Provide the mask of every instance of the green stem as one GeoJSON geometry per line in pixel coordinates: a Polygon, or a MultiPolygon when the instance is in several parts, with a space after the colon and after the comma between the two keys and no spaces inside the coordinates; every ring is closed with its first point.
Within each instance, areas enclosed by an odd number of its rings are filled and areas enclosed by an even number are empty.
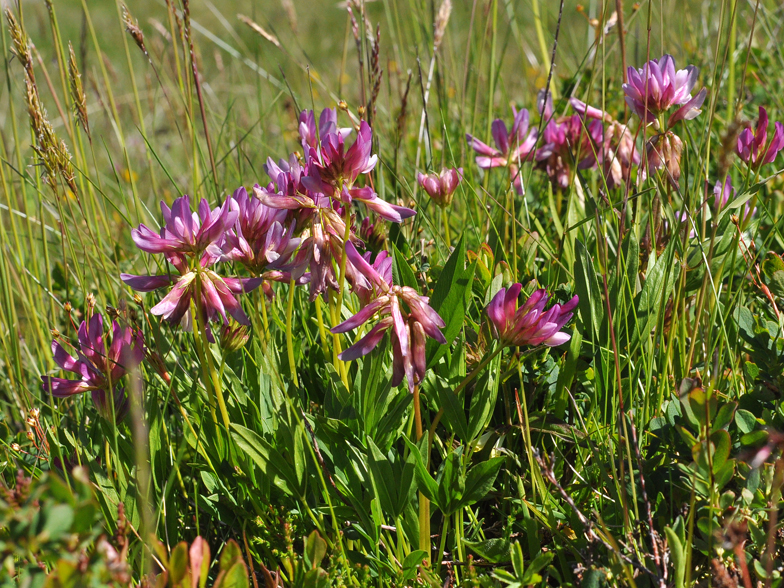
{"type": "MultiPolygon", "coordinates": [[[[537,38],[542,57],[543,68],[546,72],[550,70],[550,59],[546,42],[545,40],[539,3],[539,0],[532,0],[532,9],[534,16],[534,21],[537,38]]],[[[554,100],[556,97],[556,90],[554,86],[549,89],[554,100]]]]}
{"type": "Polygon", "coordinates": [[[451,244],[451,237],[449,223],[449,216],[446,208],[442,208],[442,219],[446,244],[448,251],[451,244]]]}
{"type": "Polygon", "coordinates": [[[265,348],[268,343],[270,339],[270,334],[265,295],[262,288],[259,292],[259,296],[260,302],[264,333],[264,342],[265,348]]]}
{"type": "Polygon", "coordinates": [[[325,358],[328,354],[327,335],[323,318],[323,312],[322,308],[323,302],[321,296],[316,298],[315,303],[318,328],[321,345],[325,358]]]}
{"type": "Polygon", "coordinates": [[[207,391],[212,418],[216,426],[218,426],[217,416],[215,408],[215,399],[207,366],[201,333],[203,329],[201,322],[201,317],[196,306],[195,301],[191,301],[191,312],[194,318],[195,325],[194,328],[194,340],[197,354],[202,370],[202,377],[207,391]]]}
{"type": "Polygon", "coordinates": [[[286,337],[288,356],[292,380],[295,386],[299,387],[296,369],[293,343],[292,326],[293,308],[295,287],[295,283],[292,278],[289,285],[289,290],[286,317],[286,337]]]}
{"type": "MultiPolygon", "coordinates": [[[[201,348],[201,354],[200,358],[205,376],[205,386],[208,379],[212,383],[213,401],[217,401],[223,423],[226,428],[227,434],[230,428],[230,421],[222,392],[221,380],[215,368],[208,340],[206,334],[206,318],[203,314],[200,308],[193,303],[193,310],[196,322],[196,327],[198,331],[196,335],[197,349],[201,348]]],[[[201,277],[197,275],[196,282],[196,300],[201,300],[201,277]]],[[[215,418],[214,407],[212,407],[213,413],[213,418],[215,418]]]]}
{"type": "MultiPolygon", "coordinates": [[[[431,556],[430,533],[430,502],[420,490],[419,495],[419,549],[428,553],[428,560],[431,556]]],[[[423,431],[419,385],[415,385],[413,396],[416,441],[420,442],[423,436],[423,431]]]]}
{"type": "MultiPolygon", "coordinates": [[[[333,326],[337,326],[340,321],[343,306],[344,286],[346,274],[347,258],[346,245],[350,239],[351,219],[351,211],[347,204],[344,220],[345,228],[343,243],[343,250],[340,261],[339,267],[338,294],[335,315],[333,318],[333,326]]],[[[348,369],[346,364],[338,359],[336,365],[342,380],[347,389],[349,389],[348,378],[348,369]]],[[[333,339],[335,347],[336,357],[341,351],[340,336],[335,335],[333,339]]]]}
{"type": "Polygon", "coordinates": [[[510,210],[512,226],[512,273],[513,279],[517,280],[517,227],[515,207],[515,190],[513,186],[510,191],[510,210]]]}
{"type": "Polygon", "coordinates": [[[449,528],[449,522],[451,517],[447,516],[444,516],[439,548],[437,555],[436,564],[436,574],[438,575],[440,572],[441,564],[441,560],[443,556],[445,548],[446,540],[449,528]]]}

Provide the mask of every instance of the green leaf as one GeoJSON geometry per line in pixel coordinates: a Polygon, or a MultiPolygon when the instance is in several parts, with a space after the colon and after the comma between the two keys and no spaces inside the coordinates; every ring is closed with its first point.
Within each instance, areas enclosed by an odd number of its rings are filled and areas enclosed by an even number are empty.
{"type": "Polygon", "coordinates": [[[578,239],[575,243],[577,256],[575,262],[575,290],[579,297],[578,309],[584,325],[590,325],[593,335],[592,340],[595,342],[599,341],[600,328],[603,315],[602,306],[602,299],[597,278],[590,255],[582,242],[578,239]]]}
{"type": "Polygon", "coordinates": [[[435,387],[438,393],[440,407],[444,410],[444,423],[451,428],[460,440],[467,443],[471,440],[468,431],[468,425],[464,408],[458,395],[454,393],[443,379],[436,376],[436,380],[435,387]]]}
{"type": "Polygon", "coordinates": [[[784,297],[784,261],[782,257],[773,252],[768,252],[765,260],[762,265],[762,269],[765,276],[767,284],[774,295],[780,297],[784,297]]]}
{"type": "Polygon", "coordinates": [[[215,584],[214,588],[249,588],[249,579],[247,567],[244,562],[241,560],[235,563],[220,577],[219,581],[215,584]]]}
{"type": "Polygon", "coordinates": [[[721,406],[711,426],[712,431],[716,431],[720,429],[724,429],[732,422],[737,406],[737,402],[729,402],[721,406]]]}
{"type": "Polygon", "coordinates": [[[407,581],[413,579],[416,575],[417,569],[427,556],[427,552],[422,550],[414,550],[404,560],[402,566],[402,571],[403,579],[407,581]]]}
{"type": "Polygon", "coordinates": [[[712,464],[714,473],[718,472],[722,468],[723,468],[729,457],[731,446],[731,438],[729,433],[725,430],[718,430],[711,434],[710,439],[714,447],[713,459],[712,464]]]}
{"type": "Polygon", "coordinates": [[[670,554],[673,566],[674,574],[674,588],[683,588],[686,565],[686,558],[684,552],[683,546],[676,532],[671,527],[665,527],[665,533],[670,550],[670,554]]]}
{"type": "Polygon", "coordinates": [[[762,430],[758,430],[746,434],[741,437],[740,441],[742,445],[747,446],[753,446],[764,443],[768,439],[769,435],[768,431],[762,430]]]}
{"type": "Polygon", "coordinates": [[[462,473],[460,454],[454,451],[449,454],[444,463],[438,483],[438,494],[440,507],[446,517],[459,510],[465,491],[465,478],[462,473]]]}
{"type": "Polygon", "coordinates": [[[427,346],[428,367],[435,365],[461,330],[463,326],[465,315],[471,300],[471,288],[476,267],[476,261],[466,268],[466,247],[465,240],[462,235],[457,245],[447,261],[434,288],[429,304],[439,314],[446,324],[443,332],[447,345],[439,345],[435,340],[429,340],[427,346]]]}
{"type": "MultiPolygon", "coordinates": [[[[489,364],[479,378],[472,396],[469,410],[468,433],[468,439],[473,440],[480,436],[488,425],[495,407],[500,380],[500,368],[501,354],[499,353],[489,364]]],[[[492,353],[493,349],[486,352],[492,353]]]]}
{"type": "Polygon", "coordinates": [[[482,558],[487,560],[492,563],[500,563],[509,561],[510,557],[510,543],[508,539],[504,538],[495,538],[482,541],[472,541],[464,540],[464,544],[470,549],[482,558]]]}
{"type": "Polygon", "coordinates": [[[505,460],[502,456],[496,458],[492,458],[475,466],[469,470],[465,484],[465,491],[461,503],[461,507],[469,506],[485,497],[492,487],[499,472],[505,460]]]}
{"type": "Polygon", "coordinates": [[[419,447],[406,437],[403,438],[410,451],[408,459],[414,464],[417,486],[424,496],[433,503],[436,507],[441,508],[438,498],[438,484],[434,478],[429,474],[425,465],[423,454],[427,449],[427,436],[423,436],[422,440],[419,447]]]}
{"type": "Polygon", "coordinates": [[[400,514],[397,510],[397,489],[395,485],[396,481],[392,466],[388,459],[369,437],[367,440],[369,452],[367,461],[374,489],[380,503],[381,508],[392,517],[396,517],[400,514]]]}
{"type": "Polygon", "coordinates": [[[236,562],[238,561],[242,561],[242,553],[236,541],[232,539],[227,542],[224,546],[220,557],[219,564],[221,570],[226,570],[236,562]]]}
{"type": "Polygon", "coordinates": [[[727,215],[730,211],[738,209],[753,197],[759,190],[762,184],[756,184],[749,187],[746,192],[742,191],[732,200],[723,207],[717,218],[717,222],[721,221],[723,217],[727,215]]]}
{"type": "Polygon", "coordinates": [[[295,472],[279,452],[267,441],[251,430],[236,424],[232,422],[232,437],[240,449],[245,452],[248,456],[264,474],[274,478],[275,484],[285,492],[292,494],[297,493],[302,496],[302,490],[295,472]]]}
{"type": "Polygon", "coordinates": [[[175,587],[184,580],[188,572],[189,562],[188,545],[184,542],[180,542],[172,552],[169,561],[168,571],[170,584],[175,587]]]}
{"type": "Polygon", "coordinates": [[[520,544],[517,540],[510,548],[510,553],[511,559],[516,576],[521,579],[525,576],[525,563],[522,549],[520,544]]]}
{"type": "Polygon", "coordinates": [[[708,398],[704,389],[697,387],[692,390],[688,395],[689,405],[695,418],[699,421],[700,425],[704,426],[708,421],[713,422],[717,412],[718,402],[717,397],[714,393],[708,398]]]}
{"type": "Polygon", "coordinates": [[[638,299],[636,311],[630,316],[630,323],[637,323],[630,340],[630,351],[634,351],[641,342],[646,340],[658,322],[660,311],[664,308],[674,286],[676,266],[673,262],[674,250],[678,239],[673,239],[662,254],[648,270],[646,279],[638,299]]]}
{"type": "Polygon", "coordinates": [[[69,531],[74,519],[74,513],[72,508],[66,504],[57,504],[45,510],[46,521],[41,534],[46,536],[41,538],[41,540],[58,541],[63,535],[69,531]]]}
{"type": "Polygon", "coordinates": [[[551,551],[539,553],[529,565],[528,568],[527,573],[538,573],[546,567],[553,559],[555,555],[555,552],[551,551]]]}
{"type": "Polygon", "coordinates": [[[393,274],[393,282],[400,286],[408,286],[418,291],[418,283],[414,272],[405,257],[398,249],[393,242],[389,242],[393,252],[393,262],[392,266],[393,274]]]}
{"type": "Polygon", "coordinates": [[[735,414],[735,422],[741,433],[746,434],[750,433],[757,427],[757,421],[755,416],[750,411],[743,409],[738,409],[735,414]]]}
{"type": "Polygon", "coordinates": [[[323,540],[316,529],[305,539],[305,550],[306,562],[310,564],[312,570],[318,567],[326,554],[327,547],[327,543],[323,540]]]}

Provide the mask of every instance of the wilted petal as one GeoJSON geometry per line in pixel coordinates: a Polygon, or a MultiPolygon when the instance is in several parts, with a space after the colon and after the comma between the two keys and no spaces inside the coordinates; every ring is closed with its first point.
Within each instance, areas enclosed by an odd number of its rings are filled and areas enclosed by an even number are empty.
{"type": "Polygon", "coordinates": [[[383,339],[384,335],[391,325],[391,321],[381,321],[372,328],[367,334],[354,344],[341,353],[338,357],[343,361],[353,361],[371,352],[383,339]]]}
{"type": "Polygon", "coordinates": [[[120,276],[122,281],[134,290],[141,292],[149,292],[169,285],[177,279],[177,276],[171,275],[140,276],[122,273],[120,276]]]}
{"type": "Polygon", "coordinates": [[[347,320],[332,328],[330,332],[334,334],[344,333],[354,329],[365,323],[376,314],[376,312],[388,304],[390,299],[386,296],[383,296],[373,301],[347,320]]]}
{"type": "Polygon", "coordinates": [[[42,376],[42,390],[47,393],[51,390],[53,396],[62,398],[72,396],[86,391],[90,389],[90,385],[86,382],[82,380],[73,380],[60,378],[56,377],[42,376]]]}
{"type": "Polygon", "coordinates": [[[698,94],[675,112],[670,118],[668,122],[668,127],[671,127],[681,120],[691,120],[701,113],[700,109],[707,95],[707,89],[703,88],[698,94]]]}
{"type": "Polygon", "coordinates": [[[362,200],[367,207],[386,220],[393,222],[401,222],[407,218],[416,215],[416,211],[408,208],[391,204],[379,198],[375,198],[371,200],[362,200]]]}
{"type": "Polygon", "coordinates": [[[470,134],[466,134],[466,139],[470,147],[478,154],[490,157],[500,157],[502,154],[485,143],[477,139],[470,134]]]}

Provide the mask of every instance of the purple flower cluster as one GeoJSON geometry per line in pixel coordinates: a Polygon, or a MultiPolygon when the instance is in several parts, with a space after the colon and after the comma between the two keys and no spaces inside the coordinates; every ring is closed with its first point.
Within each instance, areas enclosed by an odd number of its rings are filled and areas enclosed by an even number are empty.
{"type": "MultiPolygon", "coordinates": [[[[731,178],[728,174],[724,182],[717,181],[714,187],[714,209],[716,213],[720,212],[736,195],[736,191],[732,185],[731,178]]],[[[744,207],[743,214],[740,223],[741,227],[745,226],[752,218],[756,212],[756,208],[752,208],[751,202],[747,201],[744,207]]]]}
{"type": "Polygon", "coordinates": [[[486,309],[493,335],[505,346],[536,346],[540,345],[553,346],[560,345],[570,340],[571,334],[560,331],[571,318],[580,298],[576,295],[564,305],[555,304],[546,311],[548,296],[545,289],[536,290],[523,305],[518,307],[518,299],[523,287],[520,283],[515,283],[508,289],[502,288],[494,297],[486,309]]]}
{"type": "Polygon", "coordinates": [[[170,264],[179,272],[179,277],[170,273],[161,275],[143,276],[122,274],[121,279],[133,289],[142,292],[148,292],[174,284],[173,288],[150,312],[176,324],[190,325],[190,307],[192,300],[205,319],[214,320],[220,317],[225,325],[229,323],[227,313],[241,324],[248,325],[249,321],[236,297],[240,293],[252,291],[262,283],[263,278],[229,278],[220,276],[210,268],[223,257],[227,232],[238,221],[240,214],[238,202],[233,198],[228,198],[221,207],[211,209],[204,198],[199,204],[197,213],[191,211],[190,197],[184,196],[175,200],[171,208],[161,201],[161,208],[166,224],[157,235],[143,224],[131,234],[138,248],[150,253],[162,253],[170,264]]]}
{"type": "MultiPolygon", "coordinates": [[[[633,168],[640,165],[641,153],[629,128],[604,111],[572,97],[569,102],[576,114],[556,117],[551,94],[543,89],[537,96],[537,106],[542,118],[540,136],[535,128],[529,131],[529,111],[514,109],[514,121],[510,132],[501,120],[493,121],[492,132],[496,147],[491,147],[471,135],[466,136],[468,143],[477,153],[476,162],[479,168],[507,167],[518,195],[524,193],[519,168],[524,161],[532,161],[536,168],[546,173],[555,189],[564,190],[572,183],[575,170],[600,169],[607,189],[613,189],[626,184],[630,180],[633,168]]],[[[647,62],[641,69],[630,67],[628,71],[628,83],[622,84],[626,102],[645,125],[653,124],[659,131],[644,147],[648,157],[648,170],[642,170],[642,178],[650,171],[666,168],[670,181],[677,184],[680,173],[680,158],[683,147],[681,139],[670,130],[679,122],[691,120],[698,115],[707,95],[707,89],[703,88],[693,96],[692,92],[700,70],[691,65],[682,70],[676,70],[673,56],[665,55],[659,59],[647,62]],[[676,107],[665,122],[664,115],[676,107]]],[[[767,149],[751,147],[753,136],[749,129],[739,141],[738,149],[746,161],[759,159],[758,152],[766,153],[766,161],[784,145],[784,136],[776,135],[767,149]]],[[[761,141],[758,137],[755,144],[765,143],[764,135],[761,141]]]]}
{"type": "Polygon", "coordinates": [[[47,376],[42,376],[42,389],[56,397],[63,398],[90,391],[94,403],[100,414],[108,420],[112,420],[110,392],[114,397],[115,420],[120,422],[127,413],[129,407],[126,393],[119,383],[124,375],[138,366],[144,358],[144,344],[141,332],[134,333],[130,327],[123,328],[114,320],[112,324],[112,337],[108,347],[103,328],[103,316],[96,312],[88,321],[82,322],[78,329],[78,348],[74,348],[76,357],[72,356],[57,339],[52,341],[52,351],[55,362],[61,369],[76,374],[79,379],[69,379],[47,376]]]}
{"type": "MultiPolygon", "coordinates": [[[[273,280],[309,284],[311,301],[329,289],[340,290],[343,277],[355,292],[363,308],[359,314],[332,329],[336,333],[347,331],[378,315],[381,320],[362,341],[346,350],[341,357],[347,361],[363,355],[376,346],[388,329],[392,334],[396,385],[406,376],[411,388],[425,375],[424,342],[426,335],[443,342],[443,321],[413,289],[391,285],[391,259],[386,252],[379,253],[373,266],[357,252],[364,242],[356,235],[353,204],[358,201],[381,219],[399,223],[416,212],[387,202],[378,197],[370,181],[360,181],[377,165],[377,156],[372,153],[372,129],[361,120],[355,141],[349,145],[347,140],[353,129],[338,127],[336,110],[325,109],[317,122],[312,111],[304,111],[299,117],[299,135],[305,153],[304,160],[295,155],[277,162],[269,158],[264,168],[271,181],[266,186],[254,185],[251,195],[241,186],[220,206],[212,209],[204,199],[193,213],[188,195],[176,199],[171,208],[161,202],[165,225],[157,232],[142,224],[131,232],[136,245],[145,252],[162,255],[175,271],[147,276],[122,274],[123,281],[137,291],[146,292],[174,285],[151,312],[173,323],[190,324],[192,304],[206,321],[222,321],[224,334],[229,330],[229,315],[240,325],[250,324],[237,297],[273,280]],[[233,262],[253,277],[225,277],[214,269],[220,262],[233,262]]],[[[450,198],[461,178],[461,171],[449,170],[427,185],[442,200],[450,198]]],[[[362,224],[364,234],[376,241],[381,227],[366,217],[362,224]]]]}
{"type": "Polygon", "coordinates": [[[737,146],[737,152],[740,158],[755,171],[765,164],[772,163],[776,158],[778,154],[784,147],[784,125],[780,122],[774,123],[774,133],[769,142],[767,141],[768,123],[768,117],[766,109],[760,105],[757,125],[754,131],[749,127],[745,128],[738,137],[737,146]]]}
{"type": "Polygon", "coordinates": [[[658,118],[674,106],[680,106],[669,118],[665,128],[670,128],[680,121],[693,119],[700,113],[700,109],[707,95],[707,91],[704,87],[698,94],[692,97],[691,92],[696,83],[699,71],[695,66],[690,65],[685,69],[676,71],[674,59],[671,55],[665,55],[658,60],[650,60],[640,70],[630,66],[627,71],[628,82],[622,86],[627,104],[640,118],[646,125],[658,122],[658,118]]]}
{"type": "Polygon", "coordinates": [[[507,129],[506,124],[500,119],[494,120],[491,126],[491,132],[496,148],[491,147],[470,134],[466,134],[466,139],[477,154],[476,159],[477,166],[483,169],[488,169],[496,167],[504,167],[508,169],[510,178],[518,194],[523,194],[522,180],[518,171],[521,163],[531,158],[537,142],[538,135],[536,127],[529,130],[529,112],[525,108],[518,111],[513,107],[513,121],[511,129],[507,129]]]}
{"type": "Polygon", "coordinates": [[[425,355],[426,337],[430,337],[442,344],[447,342],[440,329],[446,326],[443,320],[429,305],[428,297],[419,295],[413,288],[391,284],[391,260],[386,253],[378,255],[373,265],[359,253],[353,243],[347,243],[346,248],[348,259],[357,270],[355,288],[362,301],[366,303],[358,313],[332,329],[331,333],[344,333],[359,327],[374,318],[378,320],[368,332],[353,345],[341,353],[340,358],[345,361],[355,360],[371,352],[383,339],[386,333],[390,331],[393,348],[393,371],[392,386],[398,386],[406,376],[410,392],[423,379],[426,371],[426,360],[425,355]]]}

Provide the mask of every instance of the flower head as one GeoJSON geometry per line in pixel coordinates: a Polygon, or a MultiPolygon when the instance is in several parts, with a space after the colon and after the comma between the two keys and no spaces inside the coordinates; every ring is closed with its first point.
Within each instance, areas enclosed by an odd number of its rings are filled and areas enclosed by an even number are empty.
{"type": "Polygon", "coordinates": [[[108,348],[103,329],[103,316],[95,312],[88,322],[83,320],[78,330],[78,348],[75,348],[76,358],[68,353],[59,341],[53,340],[51,345],[55,362],[61,369],[77,374],[80,378],[75,380],[46,376],[42,376],[42,387],[45,392],[51,391],[52,395],[62,398],[89,391],[100,413],[107,419],[111,419],[110,406],[107,396],[109,390],[113,390],[117,420],[121,420],[127,410],[127,399],[122,389],[116,386],[121,378],[129,371],[137,367],[144,359],[144,346],[141,332],[134,333],[130,327],[121,328],[115,320],[112,324],[112,337],[108,348]]]}
{"type": "Polygon", "coordinates": [[[258,276],[264,269],[276,269],[287,263],[298,246],[300,241],[292,236],[297,223],[292,220],[287,229],[283,227],[287,222],[287,210],[268,207],[258,196],[249,197],[243,186],[233,192],[232,199],[237,203],[238,215],[234,226],[226,232],[222,248],[224,253],[223,259],[238,262],[258,276]]]}
{"type": "Polygon", "coordinates": [[[143,224],[132,231],[132,237],[137,247],[146,252],[155,254],[162,253],[168,256],[186,256],[195,257],[204,256],[206,262],[217,260],[222,254],[220,247],[225,231],[236,222],[238,214],[233,199],[227,199],[221,207],[211,209],[205,198],[199,202],[197,213],[191,211],[190,197],[186,195],[175,200],[170,209],[162,200],[160,204],[165,224],[157,234],[143,224]]]}
{"type": "MultiPolygon", "coordinates": [[[[714,207],[716,214],[733,199],[735,198],[736,192],[731,183],[731,178],[728,174],[723,184],[719,179],[714,186],[714,207]]],[[[742,218],[740,222],[741,226],[745,225],[753,216],[756,212],[756,208],[752,208],[751,203],[747,201],[744,207],[742,218]]]]}
{"type": "Polygon", "coordinates": [[[339,128],[337,125],[337,113],[335,109],[325,108],[320,114],[317,132],[314,110],[304,110],[300,113],[298,130],[303,147],[306,151],[309,147],[317,148],[319,139],[331,134],[338,134],[345,138],[352,133],[352,128],[339,128]]]}
{"type": "Polygon", "coordinates": [[[375,166],[378,159],[375,154],[371,155],[372,145],[372,130],[366,122],[362,121],[355,142],[346,150],[344,136],[336,132],[321,137],[321,144],[317,147],[308,147],[308,173],[302,180],[309,191],[324,194],[344,204],[350,204],[355,200],[362,202],[381,217],[393,222],[400,222],[416,213],[412,210],[404,207],[393,205],[379,198],[371,186],[358,187],[355,184],[360,175],[368,174],[375,166]]]}
{"type": "MultiPolygon", "coordinates": [[[[278,166],[268,160],[267,171],[276,181],[265,188],[255,186],[254,191],[264,205],[274,209],[282,209],[302,220],[299,226],[307,227],[301,236],[299,248],[293,258],[288,262],[265,274],[268,278],[283,281],[295,280],[299,284],[310,283],[310,301],[330,288],[338,290],[338,277],[335,269],[336,261],[342,257],[346,232],[346,224],[343,215],[346,204],[334,200],[322,193],[310,189],[295,158],[287,162],[281,161],[278,166]]],[[[358,240],[351,225],[349,231],[349,240],[358,240]]],[[[351,278],[351,268],[347,266],[347,277],[351,278]]]]}
{"type": "Polygon", "coordinates": [[[523,286],[519,283],[515,283],[508,289],[502,288],[494,297],[486,309],[493,335],[505,346],[535,346],[539,345],[556,346],[568,341],[572,335],[561,330],[571,318],[579,300],[578,296],[574,296],[570,301],[563,305],[555,304],[545,311],[549,296],[544,288],[534,292],[523,305],[518,308],[518,298],[523,286]]]}
{"type": "Polygon", "coordinates": [[[250,291],[262,284],[263,278],[242,279],[221,277],[210,269],[224,254],[222,247],[227,229],[234,224],[239,215],[237,201],[232,198],[227,199],[222,207],[210,210],[205,199],[200,202],[198,215],[190,213],[189,200],[186,196],[176,200],[170,211],[162,201],[161,205],[166,223],[159,238],[143,225],[133,231],[134,240],[141,249],[153,253],[164,253],[167,260],[179,271],[179,276],[170,273],[161,275],[143,276],[121,273],[121,279],[135,291],[148,292],[174,284],[172,289],[150,312],[176,324],[184,323],[186,327],[190,324],[190,304],[193,298],[206,320],[213,320],[220,316],[226,325],[228,321],[227,313],[240,323],[247,325],[249,321],[236,298],[237,294],[250,291]]]}
{"type": "Polygon", "coordinates": [[[393,350],[393,386],[399,385],[405,375],[410,392],[424,378],[426,370],[425,343],[427,335],[442,344],[447,342],[440,329],[446,326],[443,320],[429,305],[429,297],[421,296],[412,288],[390,284],[391,262],[379,255],[374,266],[360,255],[352,243],[347,243],[346,248],[348,259],[357,270],[354,284],[362,284],[362,288],[373,291],[372,300],[355,315],[332,329],[332,333],[343,333],[356,328],[374,318],[380,319],[365,336],[341,353],[340,358],[345,361],[355,360],[373,350],[383,339],[386,332],[391,332],[393,350]]]}
{"type": "Polygon", "coordinates": [[[630,177],[632,166],[640,164],[640,151],[636,148],[633,136],[627,126],[620,123],[614,119],[609,114],[572,97],[570,104],[575,111],[587,118],[592,119],[588,126],[589,130],[588,135],[593,144],[584,161],[578,166],[583,169],[594,164],[598,165],[602,171],[608,188],[613,189],[624,184],[630,177]]]}
{"type": "Polygon", "coordinates": [[[451,204],[455,190],[463,178],[463,168],[443,168],[439,174],[433,173],[426,174],[418,173],[417,178],[418,183],[427,193],[433,201],[441,207],[444,208],[451,204]]]}
{"type": "Polygon", "coordinates": [[[150,310],[151,314],[161,317],[173,324],[181,324],[188,328],[192,319],[189,314],[192,299],[206,321],[220,320],[226,326],[229,322],[229,315],[242,325],[250,325],[249,320],[236,296],[253,290],[263,283],[264,278],[232,278],[220,276],[208,267],[200,266],[193,270],[188,270],[178,277],[171,275],[139,276],[121,273],[121,279],[134,290],[141,292],[148,292],[174,284],[174,286],[164,298],[150,310]]]}
{"type": "Polygon", "coordinates": [[[593,145],[602,141],[602,123],[598,120],[592,120],[586,124],[583,115],[564,116],[555,119],[551,94],[540,91],[538,101],[540,112],[547,123],[543,132],[543,144],[536,154],[537,166],[546,172],[555,187],[565,190],[570,185],[572,173],[572,163],[577,162],[578,169],[587,169],[596,165],[596,159],[593,154],[594,150],[593,145]]]}
{"type": "Polygon", "coordinates": [[[694,98],[691,93],[697,80],[699,69],[691,65],[685,69],[676,71],[673,56],[665,55],[659,59],[647,62],[642,69],[628,68],[628,82],[622,86],[627,104],[642,120],[646,125],[652,123],[673,106],[681,106],[670,117],[667,123],[667,128],[674,126],[679,120],[691,120],[697,116],[708,92],[704,87],[694,98]]]}
{"type": "Polygon", "coordinates": [[[466,140],[477,154],[476,159],[477,166],[483,169],[489,169],[495,167],[509,167],[510,175],[518,194],[522,193],[522,184],[519,172],[519,164],[531,158],[538,138],[538,133],[536,128],[529,129],[529,112],[525,109],[518,110],[513,107],[513,121],[511,129],[507,129],[506,124],[500,119],[494,120],[491,127],[491,132],[496,148],[491,147],[470,134],[466,134],[466,140]]]}
{"type": "Polygon", "coordinates": [[[784,125],[780,122],[775,123],[773,136],[769,142],[767,141],[768,119],[766,109],[760,105],[757,125],[754,131],[749,127],[745,128],[739,135],[737,143],[737,151],[740,158],[752,168],[756,170],[763,165],[774,161],[779,153],[784,147],[784,125]]]}

